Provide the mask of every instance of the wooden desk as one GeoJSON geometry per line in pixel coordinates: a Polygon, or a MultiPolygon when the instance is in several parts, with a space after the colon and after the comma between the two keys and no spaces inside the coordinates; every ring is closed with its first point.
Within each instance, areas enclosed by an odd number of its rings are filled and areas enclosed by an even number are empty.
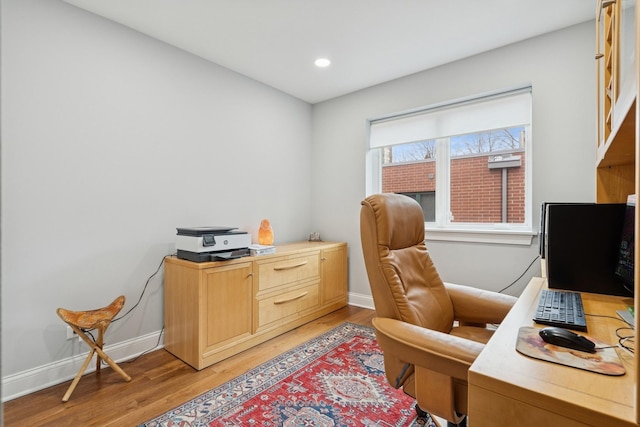
{"type": "MultiPolygon", "coordinates": [[[[547,286],[545,279],[534,277],[469,371],[469,422],[471,427],[484,427],[515,426],[522,427],[555,426],[571,427],[578,426],[638,426],[635,421],[635,369],[632,355],[624,350],[617,350],[627,372],[622,376],[617,377],[598,374],[527,357],[517,352],[515,348],[518,331],[521,326],[534,326],[532,319],[540,290],[547,286]]],[[[615,310],[625,309],[629,299],[619,297],[582,293],[585,313],[615,316],[615,310]]],[[[623,322],[613,319],[587,316],[588,334],[613,345],[617,344],[616,329],[625,326],[623,322]]]]}

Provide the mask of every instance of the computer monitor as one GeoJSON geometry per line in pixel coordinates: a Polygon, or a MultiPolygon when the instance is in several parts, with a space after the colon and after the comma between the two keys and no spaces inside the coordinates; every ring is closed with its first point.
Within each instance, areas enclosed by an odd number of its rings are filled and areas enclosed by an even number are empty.
{"type": "Polygon", "coordinates": [[[548,285],[552,288],[612,295],[630,296],[630,292],[622,285],[622,281],[616,274],[620,249],[620,241],[626,209],[626,204],[566,203],[550,203],[546,205],[545,238],[544,243],[548,285]]]}
{"type": "Polygon", "coordinates": [[[538,236],[539,254],[541,259],[546,259],[547,237],[547,232],[548,216],[547,212],[548,206],[553,205],[559,204],[564,205],[577,205],[592,204],[594,203],[572,202],[544,202],[541,204],[540,221],[539,232],[538,236]]]}
{"type": "Polygon", "coordinates": [[[624,288],[633,295],[634,285],[634,245],[635,223],[635,207],[636,201],[634,196],[629,198],[626,205],[618,254],[615,272],[616,277],[620,279],[624,288]]]}

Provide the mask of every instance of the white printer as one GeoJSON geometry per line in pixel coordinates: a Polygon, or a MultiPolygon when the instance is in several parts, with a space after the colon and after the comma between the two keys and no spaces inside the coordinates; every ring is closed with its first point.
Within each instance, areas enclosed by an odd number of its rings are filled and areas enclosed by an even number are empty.
{"type": "Polygon", "coordinates": [[[234,227],[206,226],[204,227],[197,227],[177,228],[176,244],[177,254],[178,258],[185,259],[196,262],[201,262],[231,259],[250,255],[249,247],[251,244],[251,237],[247,232],[238,230],[234,227]]]}

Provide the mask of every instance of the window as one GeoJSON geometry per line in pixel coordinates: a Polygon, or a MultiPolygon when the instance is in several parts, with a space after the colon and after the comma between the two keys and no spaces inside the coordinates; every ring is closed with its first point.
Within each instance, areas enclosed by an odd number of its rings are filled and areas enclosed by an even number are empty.
{"type": "MultiPolygon", "coordinates": [[[[412,198],[418,202],[421,206],[424,214],[424,218],[425,222],[435,222],[435,191],[429,191],[427,192],[397,192],[399,194],[403,194],[412,198]]],[[[384,192],[394,192],[396,191],[383,191],[384,192]]]]}
{"type": "Polygon", "coordinates": [[[511,235],[514,243],[530,244],[532,232],[531,215],[531,89],[527,87],[500,93],[485,95],[424,108],[419,110],[370,121],[370,134],[368,156],[368,193],[389,192],[404,194],[417,200],[423,208],[429,238],[449,238],[456,232],[454,240],[477,240],[478,235],[483,236],[480,240],[497,241],[489,234],[502,235],[498,241],[504,241],[504,235],[511,235]]]}

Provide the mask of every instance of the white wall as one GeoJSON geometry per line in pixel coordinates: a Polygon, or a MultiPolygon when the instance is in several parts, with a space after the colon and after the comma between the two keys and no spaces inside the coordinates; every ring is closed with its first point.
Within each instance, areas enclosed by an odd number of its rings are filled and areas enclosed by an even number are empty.
{"type": "MultiPolygon", "coordinates": [[[[531,82],[534,100],[534,207],[544,200],[594,200],[594,104],[593,23],[584,24],[312,106],[256,82],[62,2],[43,0],[1,0],[1,81],[2,193],[1,197],[2,291],[2,355],[3,399],[7,382],[26,392],[73,374],[77,369],[53,370],[86,348],[65,340],[65,327],[55,314],[56,307],[83,309],[103,306],[121,293],[128,297],[127,310],[136,302],[147,278],[154,272],[164,255],[172,252],[176,226],[233,225],[255,234],[261,218],[271,218],[278,242],[305,239],[310,231],[319,231],[325,240],[346,240],[350,247],[350,296],[357,303],[371,303],[359,240],[359,208],[365,193],[364,166],[366,119],[454,98],[531,82]]],[[[445,280],[471,284],[488,289],[500,289],[520,274],[536,254],[536,240],[531,247],[470,244],[430,243],[430,249],[445,280]]],[[[162,278],[161,274],[151,281],[144,300],[131,316],[113,326],[107,343],[118,345],[122,354],[133,353],[131,342],[157,336],[162,326],[162,278]]],[[[513,292],[518,293],[535,268],[513,292]]]]}
{"type": "MultiPolygon", "coordinates": [[[[313,106],[313,139],[312,224],[328,237],[346,240],[350,248],[350,290],[353,295],[370,295],[360,244],[359,227],[360,202],[365,196],[365,170],[366,120],[443,101],[530,83],[533,96],[533,201],[534,224],[538,223],[538,208],[542,201],[593,201],[595,196],[595,101],[594,26],[591,22],[532,39],[318,104],[313,106]]],[[[537,238],[531,246],[508,246],[493,244],[429,242],[428,247],[444,280],[495,290],[504,288],[520,276],[537,254],[537,238]]],[[[538,262],[509,292],[518,295],[531,276],[541,274],[538,262]]],[[[371,299],[362,297],[362,304],[371,299]]]]}
{"type": "MultiPolygon", "coordinates": [[[[121,293],[127,295],[126,311],[137,301],[147,278],[154,272],[164,256],[173,252],[176,226],[224,225],[237,226],[256,235],[261,218],[271,219],[277,243],[305,239],[310,231],[311,106],[271,88],[67,4],[48,0],[2,0],[1,34],[2,184],[1,214],[2,274],[2,380],[87,351],[86,347],[65,339],[65,326],[55,314],[56,308],[87,309],[105,306],[121,293]]],[[[162,327],[163,304],[162,273],[150,282],[143,302],[130,316],[112,326],[107,344],[121,343],[149,334],[157,336],[162,327]]]]}

